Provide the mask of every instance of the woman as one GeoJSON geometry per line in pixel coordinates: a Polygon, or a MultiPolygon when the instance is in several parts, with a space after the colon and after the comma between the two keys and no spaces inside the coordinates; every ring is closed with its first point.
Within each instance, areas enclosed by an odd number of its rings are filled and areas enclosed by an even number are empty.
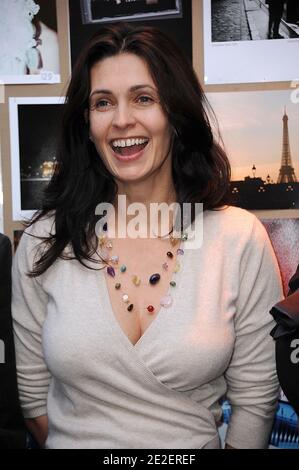
{"type": "MultiPolygon", "coordinates": [[[[155,28],[119,24],[102,29],[88,44],[76,65],[67,94],[61,150],[55,174],[47,191],[44,209],[34,220],[21,240],[14,264],[14,313],[20,394],[24,413],[32,433],[48,448],[219,448],[217,427],[222,419],[219,400],[226,392],[234,410],[227,438],[227,447],[266,447],[278,393],[273,346],[269,333],[273,323],[267,311],[282,295],[278,268],[267,236],[257,218],[243,210],[225,206],[229,187],[229,165],[226,155],[214,139],[205,109],[205,100],[192,66],[168,37],[155,28]],[[177,236],[171,229],[176,223],[174,215],[166,220],[167,231],[159,224],[153,237],[146,223],[146,237],[134,238],[110,235],[115,220],[109,212],[101,229],[95,207],[102,202],[112,203],[116,213],[116,234],[134,222],[126,210],[141,202],[146,216],[154,203],[203,204],[203,246],[183,251],[186,241],[184,222],[181,245],[176,244],[177,236]],[[127,197],[124,209],[118,196],[127,197]],[[124,223],[117,219],[125,214],[124,223]]],[[[200,220],[201,215],[192,211],[192,221],[200,220]]]]}

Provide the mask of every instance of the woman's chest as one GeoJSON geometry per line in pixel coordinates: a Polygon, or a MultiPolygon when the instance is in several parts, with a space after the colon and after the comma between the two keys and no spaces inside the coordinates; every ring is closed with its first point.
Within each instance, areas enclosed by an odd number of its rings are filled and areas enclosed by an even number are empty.
{"type": "Polygon", "coordinates": [[[137,243],[135,247],[118,244],[112,244],[118,257],[118,262],[113,271],[106,268],[103,272],[110,302],[111,310],[118,324],[133,345],[138,341],[159,314],[162,307],[167,308],[171,307],[177,286],[176,278],[181,268],[180,256],[177,252],[178,248],[167,245],[163,243],[148,245],[144,243],[137,243]]]}

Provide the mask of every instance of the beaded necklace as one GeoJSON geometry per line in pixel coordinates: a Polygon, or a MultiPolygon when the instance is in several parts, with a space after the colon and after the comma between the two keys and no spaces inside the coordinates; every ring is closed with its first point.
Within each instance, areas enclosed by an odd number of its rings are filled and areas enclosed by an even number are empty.
{"type": "MultiPolygon", "coordinates": [[[[123,290],[121,280],[122,276],[127,272],[127,265],[119,263],[119,255],[110,255],[109,251],[113,249],[113,245],[106,233],[102,233],[99,237],[100,255],[102,259],[106,264],[106,275],[116,279],[115,288],[117,290],[121,293],[123,302],[126,306],[127,311],[131,312],[134,308],[134,304],[131,301],[128,294],[123,290]]],[[[171,294],[165,294],[160,300],[160,305],[165,308],[171,307],[173,300],[171,294]]],[[[157,272],[150,275],[148,279],[148,284],[155,286],[161,280],[161,273],[157,272]]],[[[186,233],[182,233],[180,238],[175,238],[170,234],[170,241],[173,248],[181,239],[181,242],[186,241],[188,237],[186,233]]],[[[167,251],[166,256],[167,258],[161,266],[163,271],[167,271],[169,267],[167,260],[173,259],[174,255],[172,251],[167,251]]],[[[137,287],[141,285],[141,278],[136,274],[131,274],[131,282],[137,287]]],[[[173,273],[178,273],[180,270],[180,264],[178,260],[176,260],[173,273]]],[[[155,311],[155,307],[150,304],[147,307],[147,312],[152,315],[155,311]]],[[[180,256],[184,255],[184,251],[181,247],[177,249],[177,255],[180,256]]],[[[172,280],[168,283],[172,288],[176,288],[176,282],[172,280]]],[[[107,232],[107,223],[103,227],[104,232],[107,232]]]]}

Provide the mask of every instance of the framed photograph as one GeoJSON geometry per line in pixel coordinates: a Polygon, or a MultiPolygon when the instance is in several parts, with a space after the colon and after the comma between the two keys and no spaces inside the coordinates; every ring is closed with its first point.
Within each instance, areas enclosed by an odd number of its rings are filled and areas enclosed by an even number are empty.
{"type": "Polygon", "coordinates": [[[81,12],[83,24],[98,23],[121,21],[129,21],[157,19],[167,18],[182,17],[182,9],[181,0],[96,0],[81,0],[81,12]]]}
{"type": "Polygon", "coordinates": [[[3,84],[23,84],[56,83],[60,83],[59,45],[57,31],[57,23],[56,0],[20,0],[16,1],[6,0],[1,0],[0,33],[0,79],[3,84]]]}
{"type": "Polygon", "coordinates": [[[294,90],[285,91],[263,91],[216,93],[207,94],[210,103],[216,115],[226,151],[232,166],[231,191],[232,204],[250,210],[299,209],[299,140],[298,128],[299,118],[299,108],[295,97],[294,90]]]}
{"type": "Polygon", "coordinates": [[[298,79],[299,75],[299,61],[291,59],[299,56],[299,2],[285,2],[281,0],[240,0],[236,1],[224,0],[203,0],[204,12],[204,78],[205,84],[216,84],[291,81],[298,79]]]}
{"type": "Polygon", "coordinates": [[[294,275],[299,264],[299,218],[289,219],[274,218],[270,219],[260,219],[267,231],[277,258],[281,274],[285,296],[287,295],[289,290],[288,284],[290,279],[294,275]]]}
{"type": "Polygon", "coordinates": [[[29,97],[25,98],[9,98],[9,105],[10,127],[12,203],[13,220],[17,221],[31,217],[35,211],[41,208],[41,200],[43,191],[51,178],[55,167],[58,137],[61,125],[64,98],[56,97],[29,97]]]}
{"type": "Polygon", "coordinates": [[[99,31],[99,29],[115,22],[124,21],[132,23],[136,23],[136,26],[153,26],[158,28],[173,38],[190,60],[191,62],[193,57],[192,48],[192,0],[82,0],[69,0],[70,30],[71,56],[72,67],[85,44],[93,34],[99,31]]]}

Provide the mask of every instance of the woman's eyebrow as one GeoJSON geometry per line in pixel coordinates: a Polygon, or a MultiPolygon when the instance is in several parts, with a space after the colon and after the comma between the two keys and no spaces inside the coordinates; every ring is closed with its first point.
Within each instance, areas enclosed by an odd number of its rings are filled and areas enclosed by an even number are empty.
{"type": "MultiPolygon", "coordinates": [[[[132,86],[129,90],[129,94],[130,93],[134,92],[140,89],[149,88],[155,92],[157,92],[157,90],[153,87],[151,85],[145,84],[139,84],[141,85],[136,85],[132,86]]],[[[113,94],[111,90],[105,89],[95,89],[90,95],[90,99],[93,95],[97,94],[101,94],[99,93],[111,95],[113,94]]]]}

